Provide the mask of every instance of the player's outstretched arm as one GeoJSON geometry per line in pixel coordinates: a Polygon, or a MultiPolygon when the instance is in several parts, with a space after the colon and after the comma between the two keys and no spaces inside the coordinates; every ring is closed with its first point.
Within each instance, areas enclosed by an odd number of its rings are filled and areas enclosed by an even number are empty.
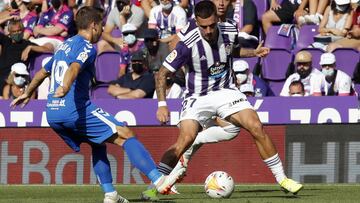
{"type": "Polygon", "coordinates": [[[45,78],[49,76],[49,73],[43,68],[37,72],[29,85],[25,92],[17,98],[12,101],[10,105],[10,107],[14,108],[16,106],[21,104],[21,107],[24,107],[29,101],[34,92],[43,81],[45,78]]]}
{"type": "Polygon", "coordinates": [[[246,48],[241,48],[239,54],[240,57],[264,57],[269,54],[270,50],[268,47],[263,47],[263,41],[261,41],[256,49],[246,48]]]}
{"type": "Polygon", "coordinates": [[[156,90],[158,101],[157,119],[163,124],[169,121],[169,111],[167,107],[166,100],[166,79],[167,75],[171,72],[168,69],[163,66],[162,66],[159,71],[157,76],[156,83],[156,90]]]}
{"type": "Polygon", "coordinates": [[[53,97],[58,98],[64,97],[68,92],[70,89],[72,84],[76,78],[80,71],[81,66],[79,63],[75,62],[73,62],[67,70],[66,70],[63,81],[63,85],[58,87],[55,92],[53,96],[53,97]]]}

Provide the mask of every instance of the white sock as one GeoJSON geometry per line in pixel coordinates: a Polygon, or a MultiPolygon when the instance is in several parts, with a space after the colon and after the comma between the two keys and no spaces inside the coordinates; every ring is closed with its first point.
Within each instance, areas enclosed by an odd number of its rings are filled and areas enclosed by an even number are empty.
{"type": "Polygon", "coordinates": [[[193,144],[193,145],[200,144],[211,143],[215,143],[226,140],[230,140],[237,136],[240,130],[241,129],[233,125],[229,125],[229,126],[222,127],[218,126],[214,126],[206,129],[198,134],[193,144]]]}
{"type": "Polygon", "coordinates": [[[116,197],[118,193],[116,192],[118,191],[115,191],[111,192],[105,193],[105,196],[116,197]]]}
{"type": "Polygon", "coordinates": [[[265,160],[263,160],[268,167],[269,167],[276,179],[276,180],[279,184],[286,178],[287,178],[284,172],[284,171],[281,160],[280,159],[278,155],[279,154],[275,154],[275,155],[265,160]]]}
{"type": "MultiPolygon", "coordinates": [[[[159,182],[159,181],[163,179],[164,175],[163,175],[155,181],[151,186],[150,184],[150,188],[157,185],[159,182]]],[[[149,188],[149,187],[148,186],[148,188],[149,188]]]]}

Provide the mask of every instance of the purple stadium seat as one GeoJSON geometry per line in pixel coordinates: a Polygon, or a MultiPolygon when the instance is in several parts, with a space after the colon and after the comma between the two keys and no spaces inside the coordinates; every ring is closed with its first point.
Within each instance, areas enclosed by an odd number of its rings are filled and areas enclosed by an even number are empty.
{"type": "Polygon", "coordinates": [[[42,67],[42,62],[44,58],[53,56],[53,53],[40,53],[42,54],[38,54],[30,60],[29,69],[31,79],[32,78],[34,77],[35,73],[41,69],[42,67]]]}
{"type": "Polygon", "coordinates": [[[111,36],[114,37],[122,37],[122,33],[121,30],[117,29],[113,29],[112,33],[111,31],[111,36]]]}
{"type": "Polygon", "coordinates": [[[96,78],[98,81],[105,82],[109,82],[113,80],[117,79],[118,73],[119,73],[120,59],[120,53],[116,52],[103,52],[97,56],[96,63],[96,78]]]}
{"type": "Polygon", "coordinates": [[[356,50],[349,48],[338,48],[333,51],[333,53],[336,57],[336,65],[338,69],[343,71],[348,74],[352,79],[353,77],[354,70],[359,60],[359,52],[356,50]]]}
{"type": "Polygon", "coordinates": [[[114,97],[110,95],[107,91],[108,87],[108,85],[99,85],[91,89],[91,98],[94,99],[115,99],[114,97]]]}
{"type": "Polygon", "coordinates": [[[315,41],[314,40],[313,37],[318,34],[318,26],[316,25],[304,25],[300,28],[299,33],[298,41],[296,43],[296,48],[294,49],[299,50],[305,48],[306,48],[311,44],[315,41]]]}
{"type": "Polygon", "coordinates": [[[292,38],[291,36],[287,37],[282,36],[277,33],[280,27],[281,26],[271,26],[268,31],[266,37],[265,42],[265,46],[271,48],[279,48],[289,50],[291,50],[292,42],[292,38]]]}
{"type": "Polygon", "coordinates": [[[253,1],[256,6],[257,10],[257,12],[258,20],[261,21],[261,16],[262,18],[263,13],[265,13],[269,8],[268,0],[255,0],[253,1]]]}
{"type": "MultiPolygon", "coordinates": [[[[317,69],[321,70],[321,68],[319,64],[321,55],[325,52],[321,49],[315,48],[304,48],[298,51],[304,50],[309,51],[311,53],[312,57],[312,64],[313,68],[317,68],[317,69]]],[[[299,51],[294,52],[296,53],[299,51]]]]}
{"type": "Polygon", "coordinates": [[[254,68],[256,64],[259,60],[259,58],[257,57],[251,57],[249,58],[234,58],[234,61],[240,60],[244,60],[245,61],[249,64],[249,68],[250,72],[253,72],[254,68]]]}
{"type": "Polygon", "coordinates": [[[280,96],[280,93],[282,89],[285,82],[286,81],[278,81],[264,80],[268,82],[269,86],[273,92],[275,96],[280,96]]]}
{"type": "Polygon", "coordinates": [[[292,61],[292,54],[289,50],[279,49],[271,49],[270,53],[264,59],[263,57],[262,68],[262,76],[264,79],[271,80],[285,80],[286,78],[286,72],[288,68],[288,66],[292,61]]]}

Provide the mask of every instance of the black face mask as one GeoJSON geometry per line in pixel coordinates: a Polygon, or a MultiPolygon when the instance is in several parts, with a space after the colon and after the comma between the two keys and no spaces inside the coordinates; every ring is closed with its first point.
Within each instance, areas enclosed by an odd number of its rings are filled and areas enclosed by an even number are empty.
{"type": "Polygon", "coordinates": [[[119,12],[121,12],[123,9],[125,5],[126,7],[126,4],[125,3],[121,1],[117,1],[116,4],[116,6],[119,12]]]}
{"type": "Polygon", "coordinates": [[[298,69],[297,70],[298,75],[299,74],[301,79],[302,79],[306,78],[311,72],[313,70],[310,68],[306,70],[302,68],[298,69]]]}
{"type": "Polygon", "coordinates": [[[61,5],[61,0],[51,0],[51,4],[55,10],[58,10],[61,5]]]}
{"type": "Polygon", "coordinates": [[[159,47],[159,43],[156,41],[155,45],[153,40],[148,40],[150,41],[145,41],[145,45],[147,48],[150,54],[150,55],[155,56],[157,54],[159,47]]]}
{"type": "Polygon", "coordinates": [[[16,0],[13,0],[11,3],[11,8],[17,10],[18,8],[18,6],[16,2],[14,1],[16,0]]]}
{"type": "Polygon", "coordinates": [[[137,63],[133,64],[132,65],[133,72],[138,73],[136,74],[140,74],[144,71],[143,64],[137,63]]]}

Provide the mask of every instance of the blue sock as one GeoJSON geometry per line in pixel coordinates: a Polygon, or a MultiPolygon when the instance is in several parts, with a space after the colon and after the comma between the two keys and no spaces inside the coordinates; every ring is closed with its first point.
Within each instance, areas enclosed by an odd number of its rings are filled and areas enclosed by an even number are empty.
{"type": "Polygon", "coordinates": [[[104,192],[105,193],[112,192],[116,191],[112,183],[112,177],[109,160],[108,161],[106,149],[106,145],[92,145],[92,151],[93,167],[101,187],[104,192]]]}
{"type": "Polygon", "coordinates": [[[138,141],[135,137],[131,137],[124,142],[123,147],[129,158],[132,164],[150,179],[153,183],[157,181],[162,175],[157,169],[155,164],[151,156],[142,143],[138,141]]]}

